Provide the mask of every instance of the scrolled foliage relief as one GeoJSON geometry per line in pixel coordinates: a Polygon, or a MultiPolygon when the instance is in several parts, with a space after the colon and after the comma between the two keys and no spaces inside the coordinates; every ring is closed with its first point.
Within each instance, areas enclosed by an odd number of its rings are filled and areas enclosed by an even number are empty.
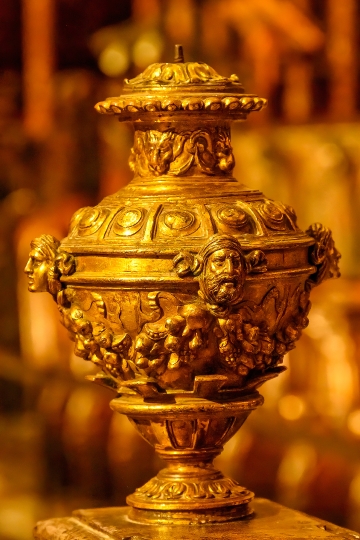
{"type": "Polygon", "coordinates": [[[230,133],[228,129],[219,127],[215,128],[204,128],[192,131],[183,131],[177,132],[173,130],[160,131],[152,130],[137,130],[135,134],[134,143],[129,160],[130,167],[136,176],[144,177],[149,176],[159,176],[167,174],[173,176],[179,176],[187,174],[190,170],[194,172],[198,171],[207,175],[218,175],[229,174],[235,166],[235,162],[230,141],[230,133]]]}
{"type": "Polygon", "coordinates": [[[91,361],[102,369],[103,372],[113,379],[126,380],[134,378],[134,372],[131,366],[129,352],[132,342],[131,338],[127,333],[117,334],[113,332],[109,324],[104,320],[91,320],[81,308],[74,304],[70,308],[62,307],[60,309],[62,323],[69,332],[71,337],[75,344],[74,352],[78,356],[91,361]]]}

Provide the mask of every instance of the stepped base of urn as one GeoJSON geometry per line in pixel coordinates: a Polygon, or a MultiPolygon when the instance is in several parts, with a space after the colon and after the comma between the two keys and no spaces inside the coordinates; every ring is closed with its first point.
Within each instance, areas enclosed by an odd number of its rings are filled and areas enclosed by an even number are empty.
{"type": "Polygon", "coordinates": [[[143,437],[154,446],[157,453],[166,462],[167,466],[159,474],[126,498],[130,507],[129,518],[134,521],[142,523],[182,524],[226,522],[249,516],[252,512],[250,504],[255,495],[224,474],[213,466],[213,459],[220,454],[224,445],[238,430],[252,411],[262,404],[263,398],[256,392],[248,396],[229,401],[203,399],[187,395],[168,396],[172,401],[163,402],[147,400],[135,395],[124,395],[112,401],[111,406],[115,411],[125,414],[143,437]]]}
{"type": "Polygon", "coordinates": [[[130,519],[144,523],[176,523],[180,524],[211,523],[229,521],[248,516],[252,513],[250,504],[254,497],[254,494],[224,475],[210,464],[200,466],[188,465],[184,462],[173,467],[169,467],[159,472],[157,476],[152,479],[127,498],[127,503],[131,508],[129,514],[130,519]]]}

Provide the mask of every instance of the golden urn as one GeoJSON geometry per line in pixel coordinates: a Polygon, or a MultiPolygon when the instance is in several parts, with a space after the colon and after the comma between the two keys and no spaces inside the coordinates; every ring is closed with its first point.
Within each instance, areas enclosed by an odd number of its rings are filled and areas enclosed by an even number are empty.
{"type": "Polygon", "coordinates": [[[166,462],[167,467],[128,497],[129,519],[144,523],[204,523],[234,520],[251,514],[252,493],[214,468],[212,461],[249,416],[264,401],[258,390],[263,383],[283,372],[283,356],[294,347],[308,321],[311,289],[326,279],[339,276],[337,251],[330,230],[317,223],[304,232],[297,227],[295,211],[286,204],[266,198],[260,191],[249,189],[233,177],[234,161],[229,124],[263,108],[267,100],[245,92],[236,75],[224,78],[203,62],[184,62],[181,46],[177,46],[175,62],[152,64],[134,79],[125,80],[123,95],[97,103],[96,110],[134,125],[135,131],[129,164],[135,176],[128,186],[93,207],[82,208],[73,215],[68,236],[60,242],[48,234],[33,240],[27,268],[30,292],[48,291],[57,303],[61,319],[75,345],[75,354],[98,365],[99,373],[90,379],[112,389],[117,395],[111,402],[112,410],[123,413],[166,462]]]}

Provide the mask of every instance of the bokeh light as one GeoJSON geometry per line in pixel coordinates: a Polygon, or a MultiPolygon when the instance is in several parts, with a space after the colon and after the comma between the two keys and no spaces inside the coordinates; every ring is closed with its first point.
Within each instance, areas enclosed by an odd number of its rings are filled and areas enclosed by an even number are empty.
{"type": "Polygon", "coordinates": [[[110,77],[117,77],[125,73],[129,66],[130,60],[128,51],[126,47],[120,43],[112,43],[102,50],[99,56],[98,63],[101,70],[104,74],[110,77]]]}
{"type": "Polygon", "coordinates": [[[137,68],[142,69],[146,68],[147,66],[160,60],[163,51],[164,43],[162,38],[160,34],[155,31],[147,32],[143,34],[138,38],[134,44],[132,54],[134,63],[137,68]]]}
{"type": "Polygon", "coordinates": [[[305,410],[305,404],[303,400],[298,396],[289,394],[284,396],[280,398],[278,405],[279,412],[282,417],[287,420],[291,421],[298,420],[304,414],[305,410]]]}

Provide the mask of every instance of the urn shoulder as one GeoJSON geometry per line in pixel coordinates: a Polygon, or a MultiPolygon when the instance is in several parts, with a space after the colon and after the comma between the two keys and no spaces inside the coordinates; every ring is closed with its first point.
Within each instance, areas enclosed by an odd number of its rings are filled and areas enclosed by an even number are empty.
{"type": "Polygon", "coordinates": [[[182,193],[168,192],[164,194],[149,190],[137,189],[131,185],[114,195],[107,197],[95,207],[87,207],[79,209],[72,218],[68,235],[62,242],[63,248],[78,254],[105,253],[112,253],[120,255],[129,253],[171,255],[185,248],[195,252],[214,234],[231,234],[237,238],[245,250],[254,248],[273,249],[275,244],[286,249],[312,245],[314,240],[299,229],[295,212],[292,207],[281,202],[268,199],[261,193],[247,189],[235,181],[230,182],[211,182],[199,186],[189,185],[187,189],[181,185],[182,193]]]}

